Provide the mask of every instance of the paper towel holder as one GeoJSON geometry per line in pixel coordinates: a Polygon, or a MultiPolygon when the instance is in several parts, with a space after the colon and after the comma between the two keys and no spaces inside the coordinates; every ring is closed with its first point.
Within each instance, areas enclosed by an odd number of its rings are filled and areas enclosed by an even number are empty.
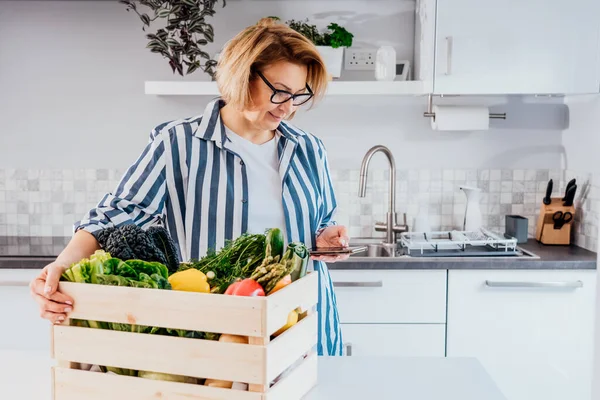
{"type": "MultiPolygon", "coordinates": [[[[433,109],[432,99],[433,95],[429,93],[428,98],[428,110],[422,115],[425,117],[431,117],[435,119],[435,112],[434,114],[432,107],[433,109]]],[[[490,113],[488,118],[497,119],[506,119],[506,113],[490,113]]]]}

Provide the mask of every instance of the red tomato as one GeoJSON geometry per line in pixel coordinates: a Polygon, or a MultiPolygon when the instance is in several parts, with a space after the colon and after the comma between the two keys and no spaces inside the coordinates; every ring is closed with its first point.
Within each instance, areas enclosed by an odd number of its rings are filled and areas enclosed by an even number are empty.
{"type": "Polygon", "coordinates": [[[248,278],[241,281],[231,284],[226,290],[225,294],[230,295],[255,297],[256,296],[265,296],[265,293],[263,287],[253,279],[248,278]]]}

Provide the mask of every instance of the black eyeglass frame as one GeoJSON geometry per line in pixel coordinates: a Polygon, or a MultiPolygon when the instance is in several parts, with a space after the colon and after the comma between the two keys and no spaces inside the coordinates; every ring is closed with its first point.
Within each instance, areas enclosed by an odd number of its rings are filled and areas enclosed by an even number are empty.
{"type": "Polygon", "coordinates": [[[309,85],[306,83],[306,90],[310,93],[305,93],[293,94],[288,91],[275,88],[266,78],[261,72],[257,70],[256,73],[263,81],[273,92],[269,100],[274,104],[283,104],[290,100],[294,100],[297,98],[302,98],[308,96],[308,98],[301,103],[297,104],[293,103],[294,106],[300,106],[308,102],[314,95],[309,85]],[[272,99],[279,93],[283,93],[289,96],[287,100],[280,102],[276,102],[272,99]]]}

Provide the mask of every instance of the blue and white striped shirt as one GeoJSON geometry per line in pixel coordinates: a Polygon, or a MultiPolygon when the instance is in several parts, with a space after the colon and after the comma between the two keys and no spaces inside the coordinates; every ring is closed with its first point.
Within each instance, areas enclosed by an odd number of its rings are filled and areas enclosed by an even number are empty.
{"type": "MultiPolygon", "coordinates": [[[[203,257],[209,249],[219,250],[227,240],[234,239],[247,231],[249,210],[246,166],[239,156],[227,148],[228,139],[220,115],[220,110],[224,103],[220,98],[209,103],[202,115],[161,124],[152,131],[149,142],[137,160],[126,172],[114,193],[109,193],[75,225],[75,230],[84,229],[92,233],[105,227],[134,223],[144,228],[164,222],[177,245],[183,260],[203,257]]],[[[336,201],[330,176],[325,148],[319,139],[285,122],[281,122],[278,129],[282,136],[278,143],[279,171],[282,183],[282,200],[286,222],[287,242],[302,241],[308,246],[315,246],[317,231],[334,223],[333,216],[336,207],[336,201]]],[[[319,332],[318,355],[341,355],[343,346],[334,290],[326,264],[310,260],[310,269],[319,271],[319,332]]]]}

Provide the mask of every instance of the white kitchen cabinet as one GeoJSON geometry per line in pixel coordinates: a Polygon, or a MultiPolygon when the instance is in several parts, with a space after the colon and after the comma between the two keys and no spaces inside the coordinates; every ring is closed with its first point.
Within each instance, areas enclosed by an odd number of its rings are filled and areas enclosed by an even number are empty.
{"type": "Polygon", "coordinates": [[[335,289],[341,323],[445,323],[446,317],[446,270],[336,270],[329,270],[335,289]]]}
{"type": "Polygon", "coordinates": [[[444,357],[445,351],[446,292],[447,270],[335,270],[330,271],[335,288],[342,327],[342,333],[347,355],[362,356],[444,357]]]}
{"type": "Polygon", "coordinates": [[[534,399],[555,400],[590,400],[592,367],[596,282],[596,271],[575,270],[517,271],[480,270],[476,271],[450,270],[448,279],[447,357],[475,357],[481,362],[507,398],[513,400],[530,400],[534,399]]]}
{"type": "Polygon", "coordinates": [[[342,333],[347,356],[389,356],[412,357],[445,357],[445,324],[342,324],[342,333]]]}
{"type": "Polygon", "coordinates": [[[37,304],[30,295],[27,281],[39,271],[0,270],[0,314],[3,320],[0,332],[0,350],[10,350],[43,351],[50,354],[50,337],[51,327],[50,322],[41,318],[39,314],[39,309],[37,304]]]}
{"type": "Polygon", "coordinates": [[[600,1],[596,0],[510,0],[493,2],[477,0],[437,0],[435,51],[434,94],[541,94],[554,93],[567,94],[598,93],[600,82],[600,24],[597,19],[600,14],[600,1]]]}

